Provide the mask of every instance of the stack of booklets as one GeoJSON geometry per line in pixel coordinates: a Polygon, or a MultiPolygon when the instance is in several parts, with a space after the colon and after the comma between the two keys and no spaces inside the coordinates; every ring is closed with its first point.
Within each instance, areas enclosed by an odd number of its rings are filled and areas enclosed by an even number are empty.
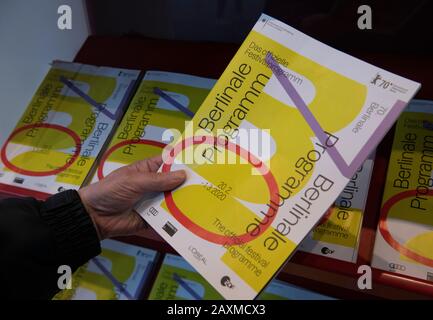
{"type": "Polygon", "coordinates": [[[185,123],[194,115],[214,84],[216,80],[177,73],[154,71],[147,71],[110,143],[100,162],[92,181],[95,182],[104,177],[117,168],[143,159],[162,154],[163,148],[181,134],[185,127],[185,123]]]}
{"type": "Polygon", "coordinates": [[[414,100],[398,120],[389,161],[382,205],[380,221],[377,229],[372,266],[386,271],[393,272],[433,282],[433,101],[414,100]]]}
{"type": "MultiPolygon", "coordinates": [[[[136,207],[137,212],[204,277],[220,296],[230,299],[252,299],[258,295],[300,245],[302,250],[350,262],[356,261],[363,215],[373,163],[371,154],[419,88],[419,84],[340,52],[267,15],[262,15],[218,81],[182,74],[148,71],[138,86],[139,71],[55,62],[16,127],[1,149],[0,190],[25,194],[25,190],[51,194],[67,189],[77,189],[89,182],[96,182],[117,168],[141,159],[163,153],[165,161],[159,171],[186,170],[188,180],[176,190],[143,199],[136,207]]],[[[417,175],[408,169],[396,169],[403,185],[415,190],[414,210],[423,211],[415,221],[424,226],[429,226],[431,208],[429,179],[424,195],[410,180],[417,175]]],[[[427,168],[423,161],[428,160],[430,143],[427,133],[412,133],[401,138],[418,149],[427,180],[427,168]]],[[[392,239],[393,248],[403,245],[400,253],[418,265],[429,261],[428,253],[404,255],[421,240],[412,234],[405,241],[392,239]]],[[[386,191],[386,204],[394,201],[392,191],[386,191]]],[[[398,229],[395,223],[382,224],[391,232],[398,229]]],[[[415,158],[415,149],[408,151],[400,156],[415,158]]],[[[398,158],[396,166],[406,166],[407,159],[398,158]]],[[[427,120],[422,130],[432,129],[427,120]]],[[[391,218],[398,205],[388,210],[391,218]]],[[[408,118],[408,125],[416,121],[408,118]]]]}
{"type": "Polygon", "coordinates": [[[147,283],[157,255],[156,251],[112,240],[105,240],[101,242],[102,249],[102,253],[77,270],[73,275],[71,285],[72,289],[65,289],[57,294],[53,299],[60,300],[134,300],[139,299],[144,287],[147,283]]]}
{"type": "Polygon", "coordinates": [[[185,183],[177,189],[140,202],[136,209],[148,223],[178,252],[226,299],[254,299],[280,269],[339,196],[418,90],[421,85],[350,56],[332,48],[267,15],[262,15],[202,104],[182,135],[171,144],[172,148],[160,170],[164,172],[181,169],[185,170],[188,177],[185,183]]]}
{"type": "Polygon", "coordinates": [[[333,205],[327,212],[317,225],[301,243],[298,250],[352,263],[357,262],[359,244],[364,214],[369,188],[371,175],[373,170],[374,158],[372,154],[356,172],[352,177],[333,205]]]}
{"type": "MultiPolygon", "coordinates": [[[[178,137],[185,127],[185,122],[191,119],[183,109],[187,109],[191,115],[195,114],[216,81],[211,79],[176,73],[156,71],[147,71],[127,110],[98,166],[92,182],[96,182],[119,167],[129,164],[135,161],[161,154],[164,147],[178,137]]],[[[373,157],[370,158],[356,172],[324,220],[300,245],[300,250],[345,261],[356,262],[362,219],[369,187],[370,178],[373,167],[373,157]]]]}
{"type": "MultiPolygon", "coordinates": [[[[148,299],[153,300],[218,300],[223,298],[215,289],[180,256],[169,254],[166,255],[150,292],[148,299]]],[[[288,299],[317,300],[327,300],[333,298],[294,286],[290,284],[277,280],[273,280],[258,297],[259,300],[284,300],[288,299]]]]}
{"type": "Polygon", "coordinates": [[[95,161],[111,136],[113,129],[122,116],[133,92],[140,71],[94,66],[67,62],[55,61],[33,97],[30,103],[13,131],[1,148],[0,175],[0,191],[13,191],[18,194],[33,194],[29,190],[49,195],[67,189],[77,189],[81,187],[94,167],[95,161]]]}
{"type": "Polygon", "coordinates": [[[258,298],[260,300],[336,300],[336,298],[305,289],[282,281],[276,280],[272,280],[261,293],[258,298]]]}

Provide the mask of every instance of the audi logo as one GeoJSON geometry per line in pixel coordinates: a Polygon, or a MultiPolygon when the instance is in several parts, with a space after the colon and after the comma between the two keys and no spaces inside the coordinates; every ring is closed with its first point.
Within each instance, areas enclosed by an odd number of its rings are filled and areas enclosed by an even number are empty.
{"type": "Polygon", "coordinates": [[[388,265],[390,269],[394,270],[405,271],[406,269],[407,268],[403,265],[398,264],[394,263],[389,263],[388,265]]]}

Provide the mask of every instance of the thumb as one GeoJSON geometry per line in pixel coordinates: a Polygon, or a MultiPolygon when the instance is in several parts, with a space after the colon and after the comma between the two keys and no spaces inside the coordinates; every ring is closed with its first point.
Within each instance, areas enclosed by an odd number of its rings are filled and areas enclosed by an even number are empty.
{"type": "Polygon", "coordinates": [[[184,170],[177,170],[179,171],[167,172],[152,172],[136,173],[132,178],[131,184],[133,185],[137,192],[141,193],[150,192],[155,192],[168,191],[173,189],[177,187],[183,183],[186,178],[186,174],[184,170]]]}

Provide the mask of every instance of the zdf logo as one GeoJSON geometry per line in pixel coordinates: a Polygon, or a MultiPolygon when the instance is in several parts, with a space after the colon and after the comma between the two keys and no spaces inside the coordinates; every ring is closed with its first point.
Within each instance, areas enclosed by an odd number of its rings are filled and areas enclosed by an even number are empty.
{"type": "Polygon", "coordinates": [[[70,6],[68,5],[60,5],[57,10],[57,13],[61,16],[59,16],[57,21],[57,25],[60,30],[71,30],[72,28],[72,10],[70,6]]]}

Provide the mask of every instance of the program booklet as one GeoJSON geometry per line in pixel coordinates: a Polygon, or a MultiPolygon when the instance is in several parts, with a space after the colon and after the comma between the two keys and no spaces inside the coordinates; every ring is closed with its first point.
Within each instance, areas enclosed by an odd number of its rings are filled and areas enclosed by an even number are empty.
{"type": "MultiPolygon", "coordinates": [[[[198,273],[180,256],[170,254],[166,254],[157,276],[150,292],[148,299],[151,300],[220,300],[224,298],[198,273]]],[[[306,300],[328,300],[333,298],[301,288],[285,282],[277,280],[273,280],[264,290],[257,299],[262,300],[293,300],[297,299],[306,300]]]]}
{"type": "Polygon", "coordinates": [[[262,15],[181,136],[164,149],[162,172],[184,169],[188,177],[185,183],[176,190],[145,199],[135,208],[147,222],[176,250],[226,299],[254,299],[279,270],[342,192],[354,174],[373,151],[419,88],[419,84],[357,59],[327,46],[267,15],[262,15]]]}
{"type": "Polygon", "coordinates": [[[171,254],[166,254],[148,297],[149,300],[219,300],[223,299],[221,295],[198,273],[194,269],[186,260],[179,256],[171,254]]]}
{"type": "Polygon", "coordinates": [[[105,67],[58,61],[54,61],[51,68],[34,95],[31,101],[15,128],[1,148],[0,173],[0,188],[16,187],[51,194],[67,189],[79,189],[94,166],[95,161],[119,119],[121,118],[132,95],[139,71],[105,67]]]}
{"type": "Polygon", "coordinates": [[[257,298],[259,300],[335,300],[335,298],[312,291],[278,280],[274,279],[267,286],[257,298]]]}
{"type": "Polygon", "coordinates": [[[398,120],[390,157],[381,210],[381,215],[377,230],[373,257],[372,266],[386,271],[393,272],[433,282],[433,101],[413,100],[398,120]]]}
{"type": "Polygon", "coordinates": [[[365,208],[370,184],[370,180],[373,169],[374,155],[367,159],[352,177],[331,208],[326,213],[317,225],[301,243],[298,250],[356,264],[365,208]]]}
{"type": "Polygon", "coordinates": [[[92,259],[73,274],[70,289],[65,289],[58,293],[53,299],[58,300],[134,300],[139,298],[152,270],[157,256],[157,252],[149,249],[113,240],[105,240],[100,243],[102,251],[100,255],[92,259]]]}
{"type": "Polygon", "coordinates": [[[140,160],[161,154],[164,147],[169,143],[178,138],[185,127],[185,122],[190,120],[199,108],[216,81],[212,79],[177,73],[157,71],[147,71],[134,96],[107,149],[101,159],[92,181],[96,182],[118,168],[140,160]]]}

